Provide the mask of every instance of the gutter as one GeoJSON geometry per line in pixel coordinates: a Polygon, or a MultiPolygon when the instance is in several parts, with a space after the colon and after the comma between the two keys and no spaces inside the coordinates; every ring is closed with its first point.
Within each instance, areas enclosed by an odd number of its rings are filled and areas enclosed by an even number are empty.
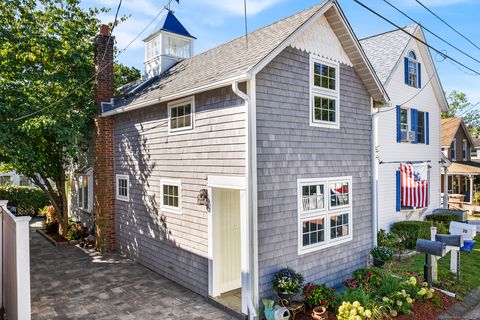
{"type": "Polygon", "coordinates": [[[210,84],[179,92],[174,94],[145,101],[135,103],[108,111],[101,114],[101,117],[106,117],[114,115],[139,109],[144,107],[156,105],[160,103],[166,102],[182,98],[187,96],[192,95],[206,91],[216,89],[230,85],[234,82],[246,81],[250,79],[250,74],[243,74],[238,76],[237,76],[220,81],[216,82],[210,84]]]}
{"type": "Polygon", "coordinates": [[[246,129],[246,152],[245,157],[247,210],[249,230],[248,235],[248,266],[249,270],[248,289],[248,295],[246,298],[249,319],[258,319],[259,317],[255,301],[257,300],[256,295],[257,288],[256,281],[257,269],[258,261],[257,263],[256,247],[257,243],[256,238],[256,213],[255,199],[256,191],[256,167],[255,162],[256,156],[255,112],[255,76],[251,76],[251,81],[247,81],[247,94],[240,90],[238,86],[240,81],[234,81],[232,84],[232,89],[235,94],[245,101],[246,129]]]}

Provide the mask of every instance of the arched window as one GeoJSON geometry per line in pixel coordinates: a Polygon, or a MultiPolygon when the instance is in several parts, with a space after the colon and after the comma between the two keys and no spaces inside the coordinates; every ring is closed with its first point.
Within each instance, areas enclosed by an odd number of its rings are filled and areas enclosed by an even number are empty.
{"type": "Polygon", "coordinates": [[[409,58],[415,60],[416,60],[416,53],[415,55],[414,51],[410,51],[408,55],[409,58]]]}

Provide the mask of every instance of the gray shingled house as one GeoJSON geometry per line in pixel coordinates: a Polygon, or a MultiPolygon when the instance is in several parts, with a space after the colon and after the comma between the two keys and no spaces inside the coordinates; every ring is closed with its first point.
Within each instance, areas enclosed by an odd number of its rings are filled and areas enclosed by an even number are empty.
{"type": "Polygon", "coordinates": [[[103,118],[112,118],[114,125],[114,161],[116,188],[115,213],[115,241],[117,250],[145,266],[198,293],[252,318],[258,315],[260,298],[273,296],[271,282],[273,273],[288,265],[303,274],[306,280],[335,285],[346,279],[352,271],[365,265],[372,242],[371,120],[372,104],[385,104],[388,97],[367,59],[338,4],[334,0],[325,2],[251,33],[239,38],[197,55],[193,55],[193,38],[170,11],[156,31],[146,39],[146,79],[123,88],[123,94],[103,103],[103,118]]]}

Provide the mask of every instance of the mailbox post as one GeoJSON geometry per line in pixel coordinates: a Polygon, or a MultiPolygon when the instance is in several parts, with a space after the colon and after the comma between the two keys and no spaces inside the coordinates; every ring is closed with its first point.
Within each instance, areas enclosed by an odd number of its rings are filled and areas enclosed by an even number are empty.
{"type": "Polygon", "coordinates": [[[436,263],[433,266],[432,263],[434,260],[436,262],[437,257],[441,257],[445,255],[446,251],[446,244],[441,242],[422,239],[417,240],[416,248],[417,252],[423,253],[425,254],[424,275],[425,280],[428,284],[431,289],[434,279],[433,277],[434,271],[437,272],[436,263]]]}
{"type": "MultiPolygon", "coordinates": [[[[431,277],[432,275],[432,281],[437,282],[438,280],[438,272],[437,257],[430,255],[430,264],[432,268],[432,272],[431,277]]],[[[435,236],[436,238],[437,228],[432,226],[431,229],[431,241],[436,241],[435,236]]]]}

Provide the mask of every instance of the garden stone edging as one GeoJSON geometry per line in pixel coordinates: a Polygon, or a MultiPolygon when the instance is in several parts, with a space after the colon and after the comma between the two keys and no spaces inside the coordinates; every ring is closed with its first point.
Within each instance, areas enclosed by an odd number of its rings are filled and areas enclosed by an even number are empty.
{"type": "MultiPolygon", "coordinates": [[[[474,320],[479,318],[464,317],[471,312],[480,305],[480,287],[477,287],[468,294],[466,296],[463,300],[453,305],[443,314],[436,318],[436,320],[461,319],[470,320],[474,320]]],[[[477,311],[480,313],[480,310],[477,311]]]]}
{"type": "Polygon", "coordinates": [[[78,240],[68,240],[64,242],[59,242],[54,239],[43,230],[41,229],[37,229],[36,232],[43,236],[46,239],[55,246],[59,246],[76,245],[80,243],[80,241],[78,240]]]}

